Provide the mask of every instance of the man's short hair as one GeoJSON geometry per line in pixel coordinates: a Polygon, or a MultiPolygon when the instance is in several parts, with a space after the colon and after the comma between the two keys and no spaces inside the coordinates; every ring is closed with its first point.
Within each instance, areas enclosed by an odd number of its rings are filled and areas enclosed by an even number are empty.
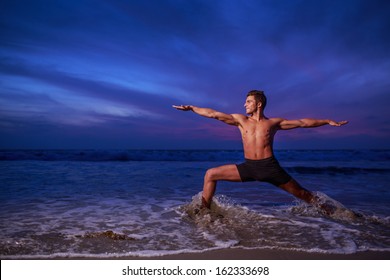
{"type": "Polygon", "coordinates": [[[263,111],[267,103],[267,99],[265,95],[264,91],[260,90],[252,90],[248,92],[247,97],[250,96],[254,96],[256,101],[262,103],[262,104],[263,111]]]}

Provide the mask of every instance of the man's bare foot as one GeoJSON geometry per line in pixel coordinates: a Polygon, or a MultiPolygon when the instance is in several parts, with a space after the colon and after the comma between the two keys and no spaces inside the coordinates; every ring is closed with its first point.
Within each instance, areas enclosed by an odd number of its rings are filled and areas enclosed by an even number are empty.
{"type": "Polygon", "coordinates": [[[207,202],[205,198],[202,196],[202,203],[201,208],[206,208],[210,209],[211,205],[211,201],[207,202]]]}
{"type": "Polygon", "coordinates": [[[317,195],[314,195],[310,202],[310,204],[311,204],[317,208],[321,209],[322,212],[327,215],[330,216],[335,213],[335,212],[337,209],[337,207],[333,204],[326,201],[324,202],[323,203],[317,195]]]}
{"type": "Polygon", "coordinates": [[[338,218],[347,217],[350,219],[353,219],[364,218],[364,215],[346,208],[345,207],[334,202],[329,200],[322,201],[317,195],[315,195],[310,202],[311,204],[320,210],[324,214],[331,217],[337,216],[338,218]]]}
{"type": "Polygon", "coordinates": [[[194,209],[194,214],[196,215],[200,213],[200,212],[204,212],[206,210],[210,210],[211,202],[207,202],[203,196],[202,197],[202,201],[200,206],[199,207],[199,208],[194,209]]]}
{"type": "Polygon", "coordinates": [[[323,212],[327,215],[330,216],[334,214],[336,212],[337,208],[335,205],[328,203],[324,202],[326,203],[320,204],[318,205],[319,207],[322,211],[323,212]]]}

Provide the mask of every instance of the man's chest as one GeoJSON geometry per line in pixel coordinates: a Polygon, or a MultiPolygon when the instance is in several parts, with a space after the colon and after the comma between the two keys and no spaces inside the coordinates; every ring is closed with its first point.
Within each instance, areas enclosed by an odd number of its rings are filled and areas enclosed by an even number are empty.
{"type": "Polygon", "coordinates": [[[269,137],[272,133],[272,128],[268,123],[264,122],[260,122],[256,123],[252,122],[248,122],[240,128],[243,138],[252,138],[252,137],[256,138],[260,138],[269,137]]]}

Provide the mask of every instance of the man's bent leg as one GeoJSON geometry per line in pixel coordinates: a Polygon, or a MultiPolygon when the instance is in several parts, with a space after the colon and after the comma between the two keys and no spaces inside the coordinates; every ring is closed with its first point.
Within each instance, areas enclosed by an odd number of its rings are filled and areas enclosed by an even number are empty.
{"type": "Polygon", "coordinates": [[[204,183],[202,197],[202,206],[205,207],[210,208],[211,202],[214,195],[216,189],[217,181],[224,181],[241,182],[241,178],[238,172],[236,165],[232,164],[209,169],[206,173],[204,179],[204,183]]]}

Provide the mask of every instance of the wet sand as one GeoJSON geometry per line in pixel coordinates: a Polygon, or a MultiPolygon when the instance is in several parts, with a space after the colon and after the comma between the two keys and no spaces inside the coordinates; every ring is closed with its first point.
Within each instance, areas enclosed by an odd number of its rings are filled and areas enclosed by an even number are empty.
{"type": "Polygon", "coordinates": [[[169,255],[146,257],[129,256],[127,257],[87,258],[54,258],[57,259],[65,259],[82,260],[88,259],[123,260],[390,260],[390,252],[386,251],[371,251],[359,252],[348,254],[319,253],[313,252],[306,252],[287,250],[265,249],[252,249],[230,248],[222,249],[196,253],[182,253],[169,255]]]}
{"type": "Polygon", "coordinates": [[[373,252],[375,251],[360,252],[349,254],[335,254],[313,253],[285,250],[263,249],[240,249],[230,248],[226,249],[216,250],[199,253],[186,253],[156,257],[136,257],[122,258],[125,259],[145,259],[143,260],[151,259],[155,260],[159,259],[164,260],[390,260],[390,252],[373,252]]]}

